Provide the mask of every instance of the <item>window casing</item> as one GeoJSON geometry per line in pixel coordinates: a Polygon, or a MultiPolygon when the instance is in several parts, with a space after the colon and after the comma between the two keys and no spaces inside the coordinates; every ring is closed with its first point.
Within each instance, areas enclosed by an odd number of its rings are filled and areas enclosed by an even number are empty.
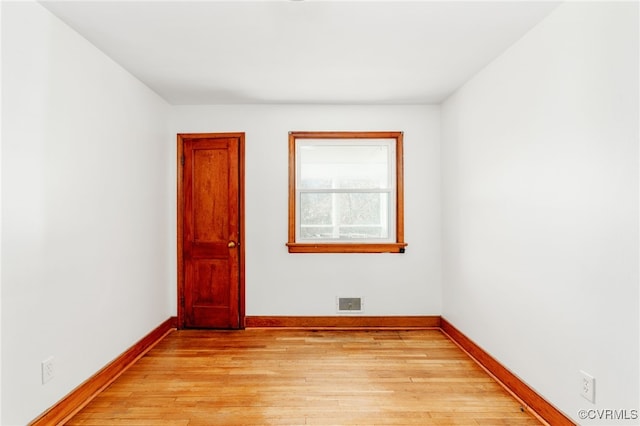
{"type": "Polygon", "coordinates": [[[289,232],[287,245],[290,253],[346,252],[361,253],[404,252],[404,243],[402,132],[289,132],[289,232]]]}

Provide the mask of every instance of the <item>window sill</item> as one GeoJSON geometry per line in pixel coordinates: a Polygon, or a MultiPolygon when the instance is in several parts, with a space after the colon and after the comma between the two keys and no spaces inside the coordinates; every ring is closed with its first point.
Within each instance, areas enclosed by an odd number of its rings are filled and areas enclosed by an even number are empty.
{"type": "Polygon", "coordinates": [[[408,243],[290,243],[286,243],[289,253],[404,253],[404,249],[408,243]]]}

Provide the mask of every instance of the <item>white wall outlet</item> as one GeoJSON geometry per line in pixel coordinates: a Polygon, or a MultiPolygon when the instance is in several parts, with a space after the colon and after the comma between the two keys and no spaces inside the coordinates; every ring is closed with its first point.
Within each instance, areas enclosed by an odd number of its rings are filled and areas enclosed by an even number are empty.
{"type": "Polygon", "coordinates": [[[580,391],[582,396],[586,399],[595,404],[595,378],[584,371],[580,371],[581,377],[581,386],[580,391]]]}
{"type": "Polygon", "coordinates": [[[48,382],[53,378],[55,374],[54,363],[54,357],[52,356],[42,361],[41,366],[41,370],[42,384],[46,384],[48,382]]]}

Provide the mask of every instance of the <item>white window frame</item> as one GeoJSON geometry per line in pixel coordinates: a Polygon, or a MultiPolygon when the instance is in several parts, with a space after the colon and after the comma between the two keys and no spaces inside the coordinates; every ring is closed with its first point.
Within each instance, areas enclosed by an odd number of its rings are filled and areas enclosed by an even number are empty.
{"type": "MultiPolygon", "coordinates": [[[[369,189],[351,188],[311,189],[301,187],[296,184],[296,242],[305,243],[332,243],[336,242],[349,243],[395,242],[395,206],[396,202],[395,149],[395,140],[387,139],[344,139],[337,142],[332,140],[320,139],[296,139],[296,183],[301,182],[302,161],[300,159],[302,148],[316,146],[382,146],[387,148],[387,172],[389,177],[388,186],[384,188],[373,188],[369,189]],[[334,220],[339,214],[339,204],[337,200],[337,194],[348,194],[360,193],[364,194],[373,193],[382,193],[388,196],[386,209],[381,209],[381,216],[383,220],[379,224],[361,225],[359,226],[384,226],[383,221],[385,222],[388,236],[384,238],[339,238],[341,224],[334,220]],[[334,219],[333,223],[329,225],[311,225],[315,227],[323,227],[332,228],[332,234],[337,237],[331,239],[307,238],[302,238],[301,198],[303,194],[314,194],[332,194],[334,199],[332,203],[334,211],[332,215],[334,219]]],[[[351,227],[356,227],[359,225],[344,225],[351,227]]]]}

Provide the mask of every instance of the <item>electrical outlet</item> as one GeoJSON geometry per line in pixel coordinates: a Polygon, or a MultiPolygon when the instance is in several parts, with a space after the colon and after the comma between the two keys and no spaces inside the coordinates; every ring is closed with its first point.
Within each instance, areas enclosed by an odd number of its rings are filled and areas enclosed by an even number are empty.
{"type": "Polygon", "coordinates": [[[595,404],[595,378],[584,371],[580,371],[581,377],[581,395],[586,399],[595,404]]]}
{"type": "Polygon", "coordinates": [[[41,370],[42,384],[46,384],[48,382],[53,378],[55,374],[54,363],[54,359],[52,356],[42,361],[41,366],[41,370]]]}

